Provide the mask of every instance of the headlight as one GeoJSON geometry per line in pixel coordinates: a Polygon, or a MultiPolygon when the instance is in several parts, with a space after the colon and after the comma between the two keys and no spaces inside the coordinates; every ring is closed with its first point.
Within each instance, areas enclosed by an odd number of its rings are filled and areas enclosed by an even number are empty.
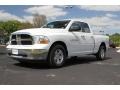
{"type": "Polygon", "coordinates": [[[43,36],[41,35],[39,36],[35,36],[34,39],[34,43],[39,44],[48,44],[49,42],[49,40],[47,36],[43,36]]]}

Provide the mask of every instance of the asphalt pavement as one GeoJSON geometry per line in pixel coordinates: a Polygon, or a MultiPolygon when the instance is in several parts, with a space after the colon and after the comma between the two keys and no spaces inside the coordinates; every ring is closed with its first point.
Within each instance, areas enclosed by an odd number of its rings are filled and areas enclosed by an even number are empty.
{"type": "Polygon", "coordinates": [[[22,64],[8,57],[7,57],[5,48],[4,47],[0,47],[0,84],[3,85],[35,85],[33,84],[42,85],[72,85],[70,84],[77,85],[119,85],[120,83],[120,53],[116,53],[117,49],[109,49],[107,53],[107,57],[106,60],[102,61],[98,61],[94,56],[87,56],[81,57],[77,59],[69,59],[66,63],[62,68],[51,68],[49,67],[44,63],[35,64],[31,63],[26,64],[22,64]]]}

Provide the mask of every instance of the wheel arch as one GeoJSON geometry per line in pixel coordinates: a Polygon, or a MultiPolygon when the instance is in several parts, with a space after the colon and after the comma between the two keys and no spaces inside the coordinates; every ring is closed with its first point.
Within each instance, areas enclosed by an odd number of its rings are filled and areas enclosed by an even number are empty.
{"type": "Polygon", "coordinates": [[[100,47],[100,46],[104,46],[105,46],[105,50],[106,52],[106,43],[105,42],[101,42],[101,45],[100,43],[99,49],[100,47]]]}
{"type": "Polygon", "coordinates": [[[55,41],[50,47],[49,51],[48,55],[49,54],[52,48],[56,45],[62,45],[65,49],[67,55],[68,57],[68,49],[66,43],[62,41],[55,41]]]}

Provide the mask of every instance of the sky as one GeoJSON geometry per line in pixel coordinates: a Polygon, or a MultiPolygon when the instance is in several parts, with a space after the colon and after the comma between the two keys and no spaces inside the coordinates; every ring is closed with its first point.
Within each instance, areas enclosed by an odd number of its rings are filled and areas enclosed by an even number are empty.
{"type": "Polygon", "coordinates": [[[87,22],[90,26],[91,29],[95,32],[103,31],[107,34],[120,33],[120,6],[114,5],[81,5],[83,6],[73,5],[72,6],[66,5],[68,6],[62,5],[55,6],[49,5],[48,6],[42,5],[37,6],[35,5],[4,5],[0,5],[0,21],[17,20],[21,22],[27,22],[25,21],[32,23],[33,19],[33,15],[37,13],[38,14],[42,15],[46,15],[48,22],[56,20],[65,19],[80,19],[82,21],[87,22]]]}

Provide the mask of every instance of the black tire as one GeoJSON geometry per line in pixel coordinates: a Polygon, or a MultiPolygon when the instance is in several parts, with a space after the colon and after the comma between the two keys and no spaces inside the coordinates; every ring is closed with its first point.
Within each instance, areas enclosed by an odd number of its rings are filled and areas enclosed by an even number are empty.
{"type": "Polygon", "coordinates": [[[48,63],[50,67],[59,67],[63,66],[64,62],[65,64],[66,56],[67,56],[65,48],[61,45],[56,45],[52,47],[49,53],[48,58],[48,63]],[[61,55],[57,55],[58,52],[62,54],[61,55]],[[57,58],[57,56],[58,56],[58,57],[57,58]],[[61,57],[60,58],[60,56],[61,56],[61,57]]]}
{"type": "Polygon", "coordinates": [[[97,54],[96,55],[97,60],[104,60],[106,57],[106,50],[104,45],[101,45],[97,54]]]}

